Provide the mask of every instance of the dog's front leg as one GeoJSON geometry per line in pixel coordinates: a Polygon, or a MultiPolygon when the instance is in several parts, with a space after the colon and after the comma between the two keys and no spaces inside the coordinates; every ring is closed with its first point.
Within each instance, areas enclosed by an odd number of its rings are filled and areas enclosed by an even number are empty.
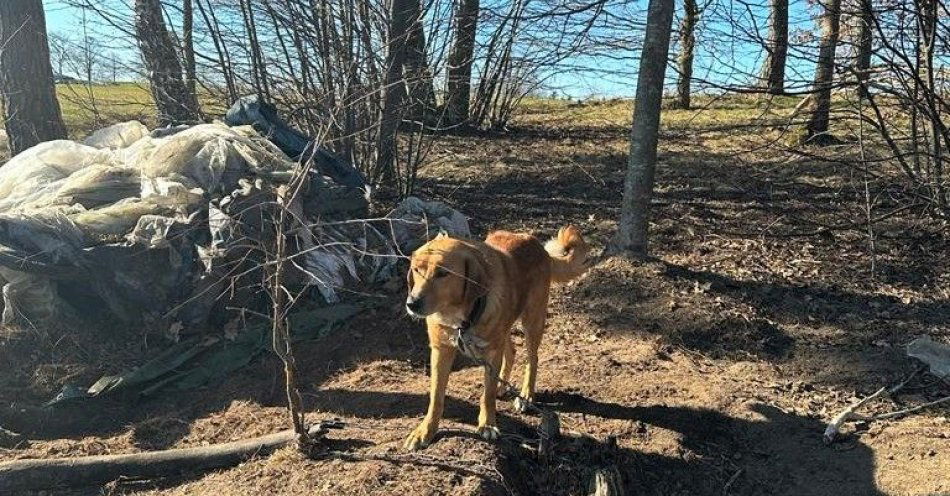
{"type": "Polygon", "coordinates": [[[487,440],[494,440],[498,438],[500,433],[496,424],[496,398],[499,381],[499,375],[504,349],[489,349],[486,358],[489,365],[484,366],[484,392],[481,399],[478,428],[477,431],[480,436],[487,440]]]}
{"type": "Polygon", "coordinates": [[[431,370],[429,400],[428,412],[418,427],[409,435],[404,444],[406,449],[417,450],[426,446],[436,434],[443,412],[445,393],[448,380],[454,360],[456,351],[455,347],[433,345],[430,349],[430,364],[431,370]]]}

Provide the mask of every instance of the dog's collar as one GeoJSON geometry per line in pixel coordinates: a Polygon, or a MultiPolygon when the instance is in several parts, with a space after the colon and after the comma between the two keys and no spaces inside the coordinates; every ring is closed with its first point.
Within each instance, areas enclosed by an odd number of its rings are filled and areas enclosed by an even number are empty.
{"type": "Polygon", "coordinates": [[[472,309],[464,321],[461,322],[457,328],[457,330],[466,331],[472,328],[477,324],[485,309],[486,305],[486,297],[477,297],[474,303],[472,309]]]}
{"type": "Polygon", "coordinates": [[[486,305],[486,297],[483,296],[476,299],[470,312],[466,319],[455,329],[456,333],[452,338],[453,343],[461,353],[479,362],[482,361],[483,350],[488,343],[472,333],[468,331],[477,324],[485,309],[486,305]]]}

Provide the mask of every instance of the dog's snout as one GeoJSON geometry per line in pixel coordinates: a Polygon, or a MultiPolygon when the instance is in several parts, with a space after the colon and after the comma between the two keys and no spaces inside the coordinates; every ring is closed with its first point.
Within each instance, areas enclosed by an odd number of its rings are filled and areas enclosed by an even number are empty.
{"type": "Polygon", "coordinates": [[[413,312],[418,312],[422,309],[423,303],[421,298],[410,296],[406,299],[406,305],[407,309],[413,312]]]}

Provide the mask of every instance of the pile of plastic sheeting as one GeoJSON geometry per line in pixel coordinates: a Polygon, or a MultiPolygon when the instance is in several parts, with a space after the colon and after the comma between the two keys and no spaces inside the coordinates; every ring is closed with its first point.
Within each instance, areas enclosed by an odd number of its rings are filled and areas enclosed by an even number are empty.
{"type": "MultiPolygon", "coordinates": [[[[232,320],[234,308],[251,308],[261,304],[264,256],[254,250],[272,241],[278,189],[290,179],[297,164],[268,133],[287,128],[281,120],[269,123],[261,113],[244,120],[253,125],[202,124],[150,131],[139,122],[124,122],[95,132],[81,143],[65,140],[46,142],[24,151],[0,167],[0,282],[3,286],[3,324],[68,327],[79,322],[141,323],[151,326],[197,328],[232,320]]],[[[357,169],[326,150],[301,156],[312,164],[290,209],[303,228],[294,229],[289,244],[294,251],[295,283],[315,286],[329,303],[340,300],[339,289],[382,282],[394,276],[399,256],[442,228],[458,236],[470,236],[465,217],[444,205],[408,198],[387,218],[367,221],[369,188],[357,169]]],[[[261,110],[255,100],[240,100],[231,115],[261,110]]]]}

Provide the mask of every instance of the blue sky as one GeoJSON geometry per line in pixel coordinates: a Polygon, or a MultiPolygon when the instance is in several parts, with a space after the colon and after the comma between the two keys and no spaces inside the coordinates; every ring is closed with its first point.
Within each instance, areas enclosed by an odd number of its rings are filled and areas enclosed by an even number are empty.
{"type": "MultiPolygon", "coordinates": [[[[747,82],[747,74],[755,72],[760,63],[761,48],[753,44],[725,44],[718,40],[727,36],[745,36],[725,19],[741,19],[747,30],[760,32],[764,36],[767,0],[757,0],[761,3],[745,9],[746,3],[738,3],[722,0],[711,6],[702,18],[698,37],[694,76],[714,81],[718,84],[742,84],[747,82]],[[750,11],[754,14],[758,25],[752,26],[750,11]]],[[[611,54],[607,57],[576,57],[564,62],[572,68],[556,74],[546,80],[547,86],[545,92],[574,97],[603,96],[631,96],[635,89],[636,74],[639,63],[636,49],[611,54]]],[[[67,6],[59,0],[45,0],[48,32],[77,40],[83,37],[82,9],[67,6]]],[[[137,55],[129,40],[116,29],[93,21],[95,14],[90,12],[89,35],[108,47],[110,52],[118,54],[120,59],[132,60],[137,55]]],[[[804,57],[797,57],[794,46],[790,53],[788,78],[792,87],[803,87],[810,81],[812,64],[804,57]]],[[[793,29],[811,29],[814,25],[807,0],[790,0],[790,22],[793,29]]],[[[631,2],[636,7],[645,10],[646,1],[631,2]]],[[[668,69],[669,83],[673,83],[675,72],[668,69]]],[[[695,87],[702,89],[703,83],[695,83],[695,87]]],[[[809,49],[803,49],[803,53],[814,53],[809,49]]],[[[679,22],[678,13],[673,26],[679,22]]]]}

